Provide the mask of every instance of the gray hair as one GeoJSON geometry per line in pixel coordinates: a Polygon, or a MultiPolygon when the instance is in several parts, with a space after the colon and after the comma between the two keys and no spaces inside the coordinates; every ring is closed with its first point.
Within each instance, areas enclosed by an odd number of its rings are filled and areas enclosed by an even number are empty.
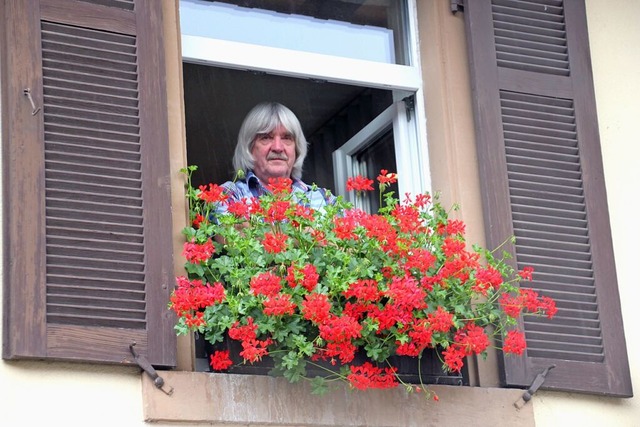
{"type": "Polygon", "coordinates": [[[296,159],[292,171],[292,178],[300,179],[302,175],[302,166],[307,154],[307,142],[302,130],[301,124],[295,114],[288,108],[281,104],[273,102],[259,103],[248,113],[243,122],[240,129],[233,159],[233,166],[235,171],[241,170],[246,171],[253,168],[254,159],[251,153],[255,140],[256,134],[272,132],[279,124],[283,126],[294,136],[296,159]]]}

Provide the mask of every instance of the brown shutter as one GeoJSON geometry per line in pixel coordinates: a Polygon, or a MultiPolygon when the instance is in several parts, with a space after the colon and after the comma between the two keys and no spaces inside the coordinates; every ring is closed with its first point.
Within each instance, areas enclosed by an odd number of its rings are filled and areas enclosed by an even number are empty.
{"type": "Polygon", "coordinates": [[[512,0],[473,0],[464,2],[476,119],[477,141],[488,245],[493,248],[515,234],[516,244],[509,248],[515,255],[514,266],[520,269],[530,264],[535,270],[532,288],[556,299],[559,310],[554,320],[529,316],[520,323],[525,331],[528,348],[525,357],[504,356],[504,380],[506,385],[527,387],[548,366],[555,365],[544,382],[544,388],[624,396],[632,395],[611,238],[596,113],[584,2],[551,0],[532,2],[512,0]]]}
{"type": "Polygon", "coordinates": [[[5,38],[3,89],[4,196],[3,201],[5,227],[4,358],[40,358],[131,363],[130,343],[155,365],[172,366],[175,362],[175,336],[167,304],[173,281],[168,149],[162,32],[161,2],[154,0],[97,0],[91,1],[25,0],[4,2],[5,38]],[[35,108],[41,108],[35,115],[25,89],[30,89],[35,108]]]}

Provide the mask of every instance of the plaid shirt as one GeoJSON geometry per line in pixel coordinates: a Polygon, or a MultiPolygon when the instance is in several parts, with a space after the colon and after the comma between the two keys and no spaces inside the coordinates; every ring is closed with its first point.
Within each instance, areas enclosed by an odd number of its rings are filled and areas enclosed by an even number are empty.
{"type": "MultiPolygon", "coordinates": [[[[302,205],[315,209],[319,209],[330,204],[335,203],[336,197],[328,190],[321,188],[314,189],[310,186],[298,179],[294,179],[292,184],[294,200],[302,205]]],[[[225,189],[225,193],[229,195],[229,201],[257,198],[269,191],[260,181],[252,171],[248,171],[244,180],[240,180],[235,182],[229,181],[221,185],[225,189]]],[[[222,213],[226,212],[226,206],[220,206],[216,213],[222,213]]]]}

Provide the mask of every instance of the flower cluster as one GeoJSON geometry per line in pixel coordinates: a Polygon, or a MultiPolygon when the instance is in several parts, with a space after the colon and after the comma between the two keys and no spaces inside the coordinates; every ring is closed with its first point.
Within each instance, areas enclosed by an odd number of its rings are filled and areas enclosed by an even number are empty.
{"type": "MultiPolygon", "coordinates": [[[[496,335],[504,353],[522,354],[526,347],[523,333],[517,330],[517,320],[522,314],[555,315],[555,301],[519,285],[521,281],[532,280],[532,269],[515,272],[501,255],[475,246],[470,251],[464,237],[465,224],[449,217],[448,213],[431,194],[407,195],[402,203],[387,188],[397,180],[397,175],[383,170],[377,179],[383,206],[377,213],[367,213],[338,197],[337,202],[318,211],[307,207],[304,200],[294,199],[288,178],[270,181],[268,194],[252,200],[230,201],[221,187],[211,184],[194,189],[190,183],[193,166],[186,169],[191,224],[184,229],[187,276],[179,277],[169,305],[178,316],[176,329],[181,335],[196,330],[213,344],[233,339],[241,345],[240,357],[249,364],[268,356],[274,360],[275,370],[293,382],[306,378],[308,366],[338,365],[325,376],[312,382],[316,392],[326,391],[327,379],[340,378],[356,389],[396,387],[400,382],[396,369],[387,362],[391,356],[419,357],[428,349],[437,349],[446,370],[460,372],[467,356],[484,354],[496,335]],[[357,362],[356,354],[365,354],[368,362],[357,362]]],[[[225,370],[234,364],[228,350],[213,352],[210,362],[213,370],[225,370]]],[[[373,180],[356,176],[347,182],[348,190],[360,193],[373,190],[373,180]]],[[[424,386],[405,385],[408,390],[424,390],[424,386]]]]}

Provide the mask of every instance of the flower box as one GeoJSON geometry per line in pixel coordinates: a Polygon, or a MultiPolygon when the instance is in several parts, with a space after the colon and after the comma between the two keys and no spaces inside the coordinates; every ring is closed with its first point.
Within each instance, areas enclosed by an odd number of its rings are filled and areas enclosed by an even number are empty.
{"type": "MultiPolygon", "coordinates": [[[[213,369],[242,373],[278,373],[293,382],[310,379],[315,393],[324,393],[332,379],[344,380],[356,389],[391,388],[403,383],[408,391],[423,391],[425,383],[464,383],[463,365],[468,356],[485,354],[494,335],[505,353],[522,354],[525,348],[524,334],[517,330],[517,319],[524,313],[553,315],[556,310],[554,301],[520,285],[521,281],[531,280],[531,267],[517,273],[510,263],[510,255],[499,248],[490,251],[464,241],[465,226],[461,221],[449,218],[449,213],[432,194],[406,195],[402,202],[386,189],[397,178],[383,170],[378,178],[382,206],[377,213],[364,212],[342,199],[318,209],[308,208],[303,194],[293,193],[290,179],[271,180],[268,193],[252,200],[229,200],[223,188],[213,184],[194,189],[189,182],[193,168],[187,168],[187,196],[190,202],[190,225],[184,229],[187,276],[181,276],[169,303],[178,316],[176,331],[182,335],[196,330],[210,345],[204,350],[213,369]]],[[[347,182],[347,189],[358,193],[371,190],[373,181],[359,176],[347,182]]]]}

